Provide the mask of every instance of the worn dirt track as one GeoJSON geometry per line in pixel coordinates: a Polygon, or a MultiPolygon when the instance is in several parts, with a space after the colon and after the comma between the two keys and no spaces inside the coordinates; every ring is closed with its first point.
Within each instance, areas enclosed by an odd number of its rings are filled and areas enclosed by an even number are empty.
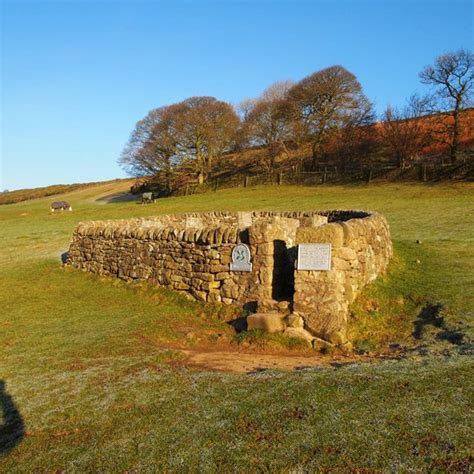
{"type": "Polygon", "coordinates": [[[238,373],[248,373],[272,369],[283,370],[300,370],[306,368],[314,368],[328,366],[338,366],[352,363],[361,362],[364,358],[353,355],[349,356],[340,355],[336,356],[328,356],[320,354],[297,355],[285,354],[271,354],[251,353],[235,351],[215,351],[180,349],[185,358],[173,362],[174,365],[196,368],[196,369],[238,373]]]}

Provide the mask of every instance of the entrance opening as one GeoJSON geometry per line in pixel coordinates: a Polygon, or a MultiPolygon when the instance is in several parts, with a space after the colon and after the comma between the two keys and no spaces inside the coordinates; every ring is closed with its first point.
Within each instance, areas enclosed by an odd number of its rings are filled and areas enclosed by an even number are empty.
{"type": "Polygon", "coordinates": [[[272,298],[277,301],[285,301],[292,302],[294,291],[294,260],[291,255],[292,250],[287,248],[285,240],[274,240],[273,245],[273,263],[272,288],[272,298]]]}

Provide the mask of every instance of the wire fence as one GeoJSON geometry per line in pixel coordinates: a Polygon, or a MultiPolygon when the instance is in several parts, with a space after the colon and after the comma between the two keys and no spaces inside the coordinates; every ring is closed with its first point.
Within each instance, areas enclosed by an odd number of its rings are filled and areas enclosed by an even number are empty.
{"type": "Polygon", "coordinates": [[[422,163],[402,168],[391,166],[383,166],[352,169],[339,169],[333,166],[320,169],[316,171],[282,171],[270,173],[255,174],[249,173],[238,173],[228,176],[218,176],[210,177],[206,184],[189,183],[177,190],[173,195],[187,195],[206,192],[213,190],[241,187],[245,188],[260,185],[289,185],[318,186],[328,184],[358,183],[369,185],[372,181],[390,180],[401,180],[427,182],[449,179],[455,179],[474,180],[474,163],[470,161],[457,164],[442,164],[422,163]]]}

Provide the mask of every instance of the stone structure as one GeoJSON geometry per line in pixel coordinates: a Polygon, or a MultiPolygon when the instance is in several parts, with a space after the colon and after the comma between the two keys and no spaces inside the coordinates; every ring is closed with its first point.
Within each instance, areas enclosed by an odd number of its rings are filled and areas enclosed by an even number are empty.
{"type": "MultiPolygon", "coordinates": [[[[386,270],[392,251],[389,229],[384,217],[376,212],[335,211],[285,212],[228,212],[194,213],[122,220],[80,223],[75,230],[70,248],[68,263],[76,268],[102,275],[112,275],[124,279],[146,279],[155,284],[192,295],[196,300],[242,305],[251,311],[290,313],[294,321],[284,323],[291,332],[302,331],[326,340],[344,339],[349,306],[363,287],[386,270]],[[329,248],[330,270],[297,270],[298,244],[331,244],[320,248],[329,248]],[[244,244],[234,254],[246,259],[245,245],[250,251],[251,263],[231,261],[236,244],[244,244]],[[243,271],[231,271],[231,267],[237,269],[244,264],[243,271]]],[[[312,251],[310,246],[304,252],[312,251]]]]}

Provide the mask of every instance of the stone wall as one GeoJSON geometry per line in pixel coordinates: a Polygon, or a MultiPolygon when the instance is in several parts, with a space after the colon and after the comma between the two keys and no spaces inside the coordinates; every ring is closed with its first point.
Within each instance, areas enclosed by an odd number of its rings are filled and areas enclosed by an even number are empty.
{"type": "Polygon", "coordinates": [[[344,339],[348,313],[348,308],[364,286],[386,270],[393,252],[388,224],[382,215],[374,213],[362,218],[356,218],[340,222],[334,222],[318,227],[300,227],[297,232],[296,243],[332,243],[332,266],[330,271],[295,271],[295,290],[293,304],[294,311],[305,319],[305,328],[315,335],[324,339],[330,340],[333,334],[342,332],[344,339]]]}
{"type": "Polygon", "coordinates": [[[199,301],[230,303],[237,303],[251,310],[288,312],[292,309],[304,319],[305,328],[315,335],[329,340],[334,332],[344,332],[347,320],[348,307],[362,287],[386,269],[392,250],[387,222],[381,214],[340,210],[336,211],[246,212],[222,212],[192,213],[123,220],[88,222],[79,224],[75,230],[69,252],[68,264],[85,271],[114,276],[127,280],[140,279],[191,295],[199,301]],[[298,243],[332,243],[332,267],[330,271],[295,271],[298,243]],[[249,245],[252,261],[252,272],[230,272],[232,250],[238,242],[249,245]]]}
{"type": "Polygon", "coordinates": [[[229,269],[232,249],[240,239],[238,227],[230,225],[210,226],[196,221],[194,216],[188,216],[188,225],[171,221],[168,215],[161,219],[134,219],[126,221],[91,222],[79,225],[75,230],[69,253],[69,262],[73,267],[103,275],[112,275],[126,280],[137,279],[145,279],[161,286],[188,293],[202,301],[231,303],[244,300],[252,281],[253,274],[231,273],[229,269]]]}

